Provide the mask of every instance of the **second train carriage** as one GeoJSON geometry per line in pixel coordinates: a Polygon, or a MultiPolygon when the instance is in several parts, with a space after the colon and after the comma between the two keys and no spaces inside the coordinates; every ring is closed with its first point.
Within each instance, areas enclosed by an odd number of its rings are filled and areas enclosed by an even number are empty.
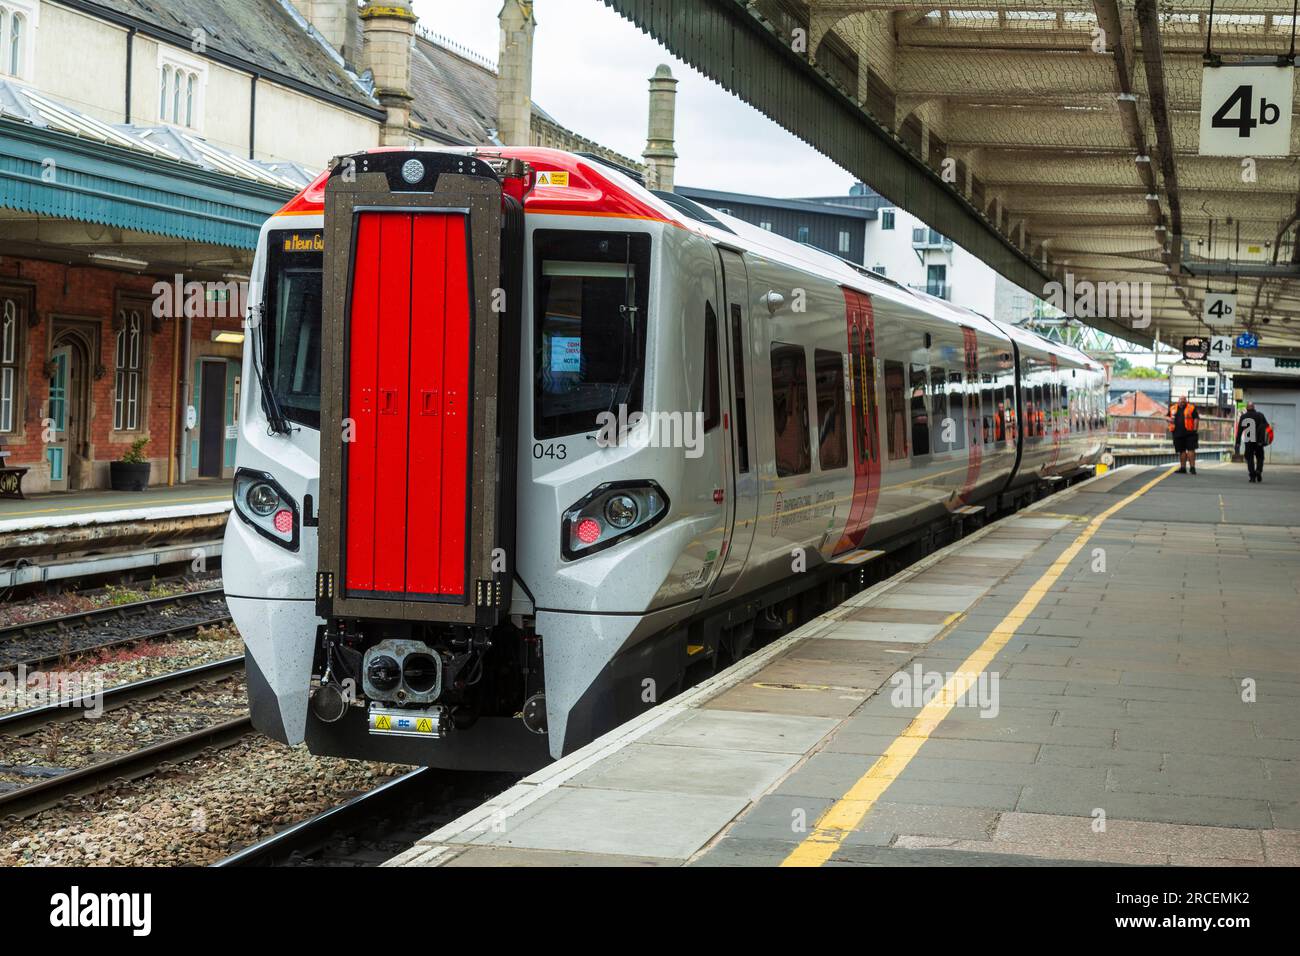
{"type": "Polygon", "coordinates": [[[828,255],[674,196],[652,194],[615,169],[563,151],[523,148],[368,152],[342,160],[264,226],[257,257],[244,379],[236,487],[225,552],[227,599],[249,650],[249,693],[255,725],[272,736],[326,753],[454,767],[528,768],[572,750],[676,690],[689,668],[740,656],[760,629],[785,627],[808,594],[848,593],[860,562],[967,516],[1013,507],[1047,481],[1076,474],[1103,451],[1104,371],[1081,353],[892,283],[828,255]]]}

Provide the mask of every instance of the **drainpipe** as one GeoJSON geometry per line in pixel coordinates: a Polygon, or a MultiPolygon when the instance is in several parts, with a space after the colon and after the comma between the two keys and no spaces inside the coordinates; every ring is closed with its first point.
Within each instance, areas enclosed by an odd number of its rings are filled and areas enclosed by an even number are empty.
{"type": "Polygon", "coordinates": [[[130,27],[127,32],[125,78],[125,98],[124,123],[129,126],[132,121],[132,96],[133,42],[136,31],[136,27],[130,27]]]}
{"type": "Polygon", "coordinates": [[[175,485],[176,447],[177,399],[179,375],[180,339],[180,330],[181,324],[178,319],[174,322],[173,349],[173,366],[174,372],[172,385],[171,402],[172,413],[170,417],[169,427],[168,458],[168,487],[175,485]]]}
{"type": "Polygon", "coordinates": [[[191,365],[192,319],[187,313],[184,319],[184,362],[182,367],[181,384],[182,406],[181,410],[182,420],[180,474],[180,482],[183,484],[188,482],[188,472],[190,431],[186,426],[188,422],[188,409],[192,402],[191,392],[192,386],[189,376],[191,365]]]}
{"type": "Polygon", "coordinates": [[[249,160],[252,161],[256,160],[255,153],[256,104],[256,98],[258,78],[258,74],[253,74],[251,78],[250,87],[250,101],[249,142],[249,160]]]}

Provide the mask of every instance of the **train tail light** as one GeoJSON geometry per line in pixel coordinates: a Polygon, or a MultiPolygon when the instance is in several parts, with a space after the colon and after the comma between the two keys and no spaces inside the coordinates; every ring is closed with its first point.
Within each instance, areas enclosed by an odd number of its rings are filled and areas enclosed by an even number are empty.
{"type": "Polygon", "coordinates": [[[606,482],[566,510],[562,518],[561,539],[564,560],[573,560],[597,552],[650,529],[667,514],[669,502],[661,488],[653,481],[606,482]]]}
{"type": "Polygon", "coordinates": [[[297,503],[268,473],[241,468],[236,472],[233,490],[234,510],[241,519],[264,537],[292,551],[298,551],[300,521],[297,503]]]}

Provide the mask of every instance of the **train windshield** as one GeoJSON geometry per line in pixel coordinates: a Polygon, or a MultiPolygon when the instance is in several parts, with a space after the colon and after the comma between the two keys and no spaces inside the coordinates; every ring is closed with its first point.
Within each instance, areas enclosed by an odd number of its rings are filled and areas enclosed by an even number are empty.
{"type": "Polygon", "coordinates": [[[650,245],[649,235],[636,233],[539,230],[534,234],[535,290],[535,438],[548,438],[596,430],[599,414],[626,406],[626,414],[641,411],[646,343],[650,245]]]}
{"type": "Polygon", "coordinates": [[[319,230],[285,230],[271,233],[269,237],[265,295],[258,341],[261,366],[263,401],[273,426],[281,419],[316,429],[320,427],[320,340],[322,316],[322,285],[323,233],[319,230]]]}

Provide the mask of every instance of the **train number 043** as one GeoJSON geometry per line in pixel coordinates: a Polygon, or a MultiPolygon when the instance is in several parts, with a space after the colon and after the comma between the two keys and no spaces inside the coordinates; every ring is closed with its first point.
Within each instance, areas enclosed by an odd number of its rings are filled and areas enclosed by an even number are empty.
{"type": "Polygon", "coordinates": [[[565,444],[561,443],[548,443],[544,444],[539,442],[533,444],[533,455],[534,459],[549,458],[559,460],[563,460],[567,458],[567,452],[565,444]]]}

